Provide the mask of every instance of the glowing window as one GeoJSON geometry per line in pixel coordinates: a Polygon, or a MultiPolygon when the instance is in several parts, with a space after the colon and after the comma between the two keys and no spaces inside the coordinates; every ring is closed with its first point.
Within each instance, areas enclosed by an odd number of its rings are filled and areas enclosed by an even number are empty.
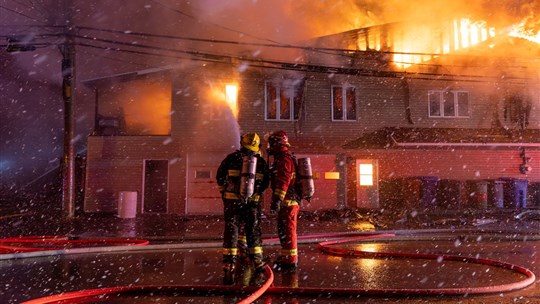
{"type": "Polygon", "coordinates": [[[97,133],[101,135],[169,135],[171,132],[171,88],[172,84],[171,81],[163,77],[153,77],[122,82],[107,87],[100,90],[97,115],[98,127],[97,133]]]}
{"type": "Polygon", "coordinates": [[[268,82],[266,83],[265,92],[265,116],[266,120],[298,120],[300,116],[300,109],[303,98],[302,95],[303,94],[304,82],[292,81],[287,83],[275,84],[268,82]]]}
{"type": "Polygon", "coordinates": [[[350,86],[332,86],[332,121],[356,121],[356,97],[355,88],[350,86]]]}
{"type": "Polygon", "coordinates": [[[360,164],[359,167],[359,173],[360,185],[363,186],[372,186],[373,184],[373,165],[371,164],[360,164]]]}

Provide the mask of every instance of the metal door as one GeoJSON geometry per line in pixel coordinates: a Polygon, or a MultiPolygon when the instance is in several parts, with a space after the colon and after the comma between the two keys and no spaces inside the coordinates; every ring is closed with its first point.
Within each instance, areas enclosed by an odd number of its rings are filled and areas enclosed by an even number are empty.
{"type": "Polygon", "coordinates": [[[143,204],[143,213],[167,213],[168,191],[168,160],[144,160],[144,181],[143,204]]]}

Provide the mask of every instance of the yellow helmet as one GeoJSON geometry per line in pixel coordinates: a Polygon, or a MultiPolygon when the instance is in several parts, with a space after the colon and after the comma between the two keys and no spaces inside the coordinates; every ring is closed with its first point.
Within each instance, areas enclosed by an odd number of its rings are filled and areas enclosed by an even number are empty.
{"type": "Polygon", "coordinates": [[[241,146],[256,153],[258,153],[260,149],[260,138],[258,134],[256,133],[246,133],[241,136],[241,140],[240,142],[241,146]]]}

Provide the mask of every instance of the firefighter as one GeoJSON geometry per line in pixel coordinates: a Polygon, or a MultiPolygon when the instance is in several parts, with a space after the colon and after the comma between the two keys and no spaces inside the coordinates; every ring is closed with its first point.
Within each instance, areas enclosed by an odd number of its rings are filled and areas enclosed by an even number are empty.
{"type": "Polygon", "coordinates": [[[262,193],[269,185],[269,173],[267,163],[260,154],[260,136],[256,133],[246,133],[241,136],[240,143],[241,148],[226,156],[219,166],[216,175],[217,184],[221,193],[224,206],[224,218],[225,222],[223,248],[224,284],[233,284],[236,265],[238,258],[238,248],[239,232],[242,226],[246,237],[248,258],[253,264],[255,270],[262,270],[265,264],[263,258],[261,223],[261,209],[262,193]],[[249,169],[253,172],[241,172],[249,169]]]}
{"type": "Polygon", "coordinates": [[[298,262],[297,239],[297,223],[300,199],[295,190],[296,168],[295,160],[293,155],[289,149],[290,146],[287,135],[284,131],[277,131],[270,134],[268,138],[268,154],[273,156],[273,161],[270,167],[270,182],[272,190],[271,211],[272,215],[277,213],[277,222],[278,234],[281,246],[281,254],[276,263],[279,268],[293,270],[297,268],[298,262]]]}

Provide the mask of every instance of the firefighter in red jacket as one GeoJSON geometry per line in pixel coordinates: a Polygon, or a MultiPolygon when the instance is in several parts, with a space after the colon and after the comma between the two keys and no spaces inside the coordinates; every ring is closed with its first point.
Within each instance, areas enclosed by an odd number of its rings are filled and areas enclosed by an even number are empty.
{"type": "Polygon", "coordinates": [[[278,234],[281,246],[281,255],[276,263],[278,267],[285,269],[296,269],[298,262],[297,237],[297,221],[298,217],[300,200],[295,190],[296,168],[294,157],[289,149],[290,146],[287,135],[284,131],[277,131],[270,134],[268,138],[268,154],[274,157],[270,170],[270,182],[272,190],[271,211],[273,214],[277,213],[277,222],[278,234]]]}
{"type": "Polygon", "coordinates": [[[256,270],[262,270],[265,264],[263,258],[261,223],[261,208],[262,194],[269,184],[269,175],[267,163],[260,154],[260,136],[256,133],[247,133],[242,135],[240,140],[241,148],[226,156],[217,170],[216,179],[222,196],[224,207],[224,218],[225,222],[223,248],[224,278],[224,284],[233,284],[238,253],[238,245],[239,231],[242,225],[246,236],[248,255],[256,270]],[[242,184],[250,179],[251,177],[252,193],[247,198],[242,184]],[[253,164],[252,173],[242,172],[248,159],[253,164]]]}

